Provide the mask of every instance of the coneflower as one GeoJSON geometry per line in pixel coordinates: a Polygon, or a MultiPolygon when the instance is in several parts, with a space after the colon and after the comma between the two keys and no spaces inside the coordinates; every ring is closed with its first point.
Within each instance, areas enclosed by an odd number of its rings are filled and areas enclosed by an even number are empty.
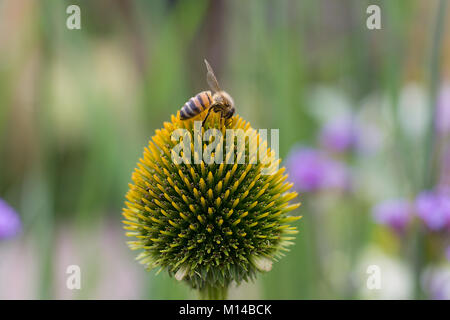
{"type": "Polygon", "coordinates": [[[162,129],[156,131],[132,175],[133,182],[127,194],[126,207],[123,211],[126,235],[135,238],[128,243],[131,249],[141,251],[137,259],[149,269],[157,267],[168,272],[172,276],[198,290],[202,298],[222,299],[226,297],[227,289],[231,282],[240,283],[254,278],[258,272],[265,272],[271,269],[272,261],[282,256],[298,231],[288,224],[300,218],[286,214],[299,207],[300,203],[294,204],[288,203],[298,195],[289,191],[293,184],[286,182],[285,168],[278,169],[279,160],[275,159],[275,153],[270,151],[260,159],[250,159],[250,144],[265,145],[258,133],[245,121],[237,115],[225,124],[218,114],[211,115],[202,131],[211,128],[219,129],[224,135],[227,129],[242,129],[250,139],[245,139],[244,155],[235,142],[227,150],[228,159],[220,164],[201,161],[177,164],[172,161],[172,150],[180,142],[172,139],[172,133],[177,129],[184,129],[194,138],[194,121],[201,121],[203,114],[188,120],[180,120],[179,114],[166,123],[162,129]],[[247,161],[241,162],[243,155],[247,161]]]}
{"type": "Polygon", "coordinates": [[[21,228],[21,222],[19,217],[15,210],[6,202],[0,198],[0,240],[10,238],[16,235],[20,232],[21,228]]]}

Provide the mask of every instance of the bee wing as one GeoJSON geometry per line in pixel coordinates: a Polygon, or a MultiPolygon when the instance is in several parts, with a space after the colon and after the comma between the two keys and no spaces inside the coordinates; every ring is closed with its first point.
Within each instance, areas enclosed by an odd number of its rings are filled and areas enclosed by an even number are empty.
{"type": "Polygon", "coordinates": [[[218,82],[210,65],[206,59],[204,61],[206,65],[207,69],[207,81],[212,90],[216,92],[221,91],[220,87],[218,82]]]}

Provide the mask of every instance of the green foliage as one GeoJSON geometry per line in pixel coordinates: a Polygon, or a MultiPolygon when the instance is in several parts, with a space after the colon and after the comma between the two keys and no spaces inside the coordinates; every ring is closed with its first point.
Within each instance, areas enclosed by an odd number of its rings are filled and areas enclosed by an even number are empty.
{"type": "MultiPolygon", "coordinates": [[[[280,155],[284,158],[295,143],[314,144],[319,124],[310,95],[316,86],[329,86],[349,96],[352,110],[358,110],[372,93],[387,92],[394,132],[388,132],[391,148],[388,157],[375,160],[383,166],[395,166],[396,170],[385,186],[394,185],[395,175],[402,177],[398,192],[404,194],[412,193],[422,187],[423,147],[428,141],[407,140],[399,128],[398,104],[401,87],[406,80],[420,81],[429,76],[430,65],[426,64],[431,37],[428,28],[435,2],[377,0],[382,9],[383,30],[369,31],[365,28],[365,8],[374,1],[349,0],[343,1],[249,0],[215,1],[79,1],[82,17],[82,30],[67,30],[65,8],[74,1],[25,1],[5,0],[0,7],[2,38],[0,49],[0,195],[17,208],[24,223],[21,249],[32,243],[34,276],[29,286],[38,289],[29,296],[41,298],[58,298],[56,274],[61,274],[58,263],[61,258],[58,237],[68,227],[75,229],[74,245],[107,224],[117,238],[123,235],[117,222],[129,178],[143,146],[158,128],[192,96],[206,88],[203,65],[204,57],[216,66],[221,85],[235,98],[237,113],[251,122],[255,128],[280,128],[280,155]]],[[[359,297],[350,279],[344,289],[325,282],[330,273],[319,274],[318,257],[322,254],[312,246],[325,235],[329,235],[329,252],[338,252],[342,257],[334,267],[347,276],[351,274],[361,252],[373,238],[367,190],[360,190],[362,199],[346,198],[322,201],[328,204],[325,214],[334,218],[315,221],[311,217],[315,212],[308,203],[323,203],[306,194],[302,194],[304,222],[290,254],[274,266],[272,271],[259,278],[249,290],[249,298],[295,299],[359,297]]],[[[192,298],[191,293],[169,276],[135,272],[145,285],[139,298],[166,299],[192,298]]],[[[110,268],[101,254],[97,260],[88,259],[82,267],[87,273],[110,268]]],[[[100,277],[95,277],[83,291],[84,298],[102,298],[96,290],[100,277]]],[[[236,279],[251,275],[243,271],[236,279]]],[[[113,250],[127,250],[125,245],[113,250]]],[[[172,265],[171,274],[178,272],[172,265]]],[[[378,108],[374,115],[384,112],[378,108]]]]}

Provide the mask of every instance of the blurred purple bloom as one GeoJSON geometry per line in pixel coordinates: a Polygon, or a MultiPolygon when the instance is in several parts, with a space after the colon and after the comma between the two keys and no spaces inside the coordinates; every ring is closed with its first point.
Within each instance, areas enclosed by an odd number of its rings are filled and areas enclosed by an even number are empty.
{"type": "Polygon", "coordinates": [[[342,189],[348,187],[348,170],[344,165],[330,158],[324,153],[318,150],[310,148],[299,148],[292,152],[291,153],[287,160],[287,166],[289,174],[297,190],[303,192],[309,192],[327,189],[342,189]]]}
{"type": "Polygon", "coordinates": [[[436,127],[439,133],[445,134],[450,132],[450,84],[448,83],[443,85],[441,89],[438,97],[436,113],[436,127]]]}
{"type": "Polygon", "coordinates": [[[435,300],[446,300],[450,299],[450,269],[443,267],[439,268],[435,268],[427,270],[423,276],[422,285],[426,292],[428,292],[431,298],[435,300]]]}
{"type": "Polygon", "coordinates": [[[325,148],[331,151],[336,152],[343,152],[348,150],[356,145],[357,139],[357,134],[354,121],[350,118],[342,118],[338,119],[334,119],[325,124],[321,131],[320,136],[320,144],[325,148]]]}
{"type": "Polygon", "coordinates": [[[0,239],[4,239],[9,238],[17,234],[21,230],[21,225],[19,217],[12,207],[11,207],[4,201],[0,198],[0,239]]]}
{"type": "Polygon", "coordinates": [[[440,230],[450,225],[450,198],[445,193],[441,192],[424,191],[417,197],[416,202],[416,208],[418,215],[423,221],[427,226],[430,230],[436,231],[440,230]]]}
{"type": "Polygon", "coordinates": [[[374,218],[377,223],[387,225],[399,233],[403,232],[410,221],[412,217],[412,208],[411,204],[407,201],[402,199],[397,199],[395,200],[391,200],[385,201],[377,205],[373,208],[373,212],[374,218]]]}
{"type": "Polygon", "coordinates": [[[450,145],[448,145],[443,148],[442,153],[440,173],[439,182],[439,188],[442,189],[449,188],[450,184],[450,145]]]}

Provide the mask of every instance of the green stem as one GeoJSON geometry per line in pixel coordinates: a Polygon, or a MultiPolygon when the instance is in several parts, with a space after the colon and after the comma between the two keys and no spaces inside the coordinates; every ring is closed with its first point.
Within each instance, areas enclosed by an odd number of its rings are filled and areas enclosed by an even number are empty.
{"type": "Polygon", "coordinates": [[[210,285],[206,285],[205,287],[199,290],[199,298],[202,300],[226,300],[227,298],[228,288],[227,286],[223,287],[212,286],[210,285]]]}
{"type": "Polygon", "coordinates": [[[425,141],[426,151],[425,153],[426,157],[424,167],[424,179],[423,183],[425,188],[430,188],[433,183],[433,158],[435,143],[435,134],[436,106],[438,91],[438,87],[440,80],[441,57],[442,51],[442,45],[444,33],[444,29],[447,0],[441,0],[437,9],[436,25],[435,25],[430,62],[430,95],[429,93],[430,101],[430,114],[426,139],[425,141]]]}
{"type": "MultiPolygon", "coordinates": [[[[445,17],[447,4],[446,0],[441,0],[437,8],[437,15],[432,44],[430,62],[430,111],[430,115],[425,143],[425,157],[423,183],[424,190],[433,187],[434,167],[434,163],[433,159],[435,146],[435,135],[436,105],[440,75],[442,43],[444,32],[445,17]]],[[[415,292],[415,298],[420,299],[424,297],[421,287],[421,275],[426,262],[424,258],[424,235],[419,225],[416,232],[414,262],[415,292]]]]}
{"type": "MultiPolygon", "coordinates": [[[[323,228],[324,222],[322,218],[323,212],[318,206],[310,205],[308,207],[310,215],[311,229],[311,238],[312,258],[315,264],[315,268],[314,272],[315,278],[315,286],[313,294],[318,297],[322,295],[321,290],[325,289],[327,294],[333,295],[332,291],[333,287],[329,281],[327,272],[324,267],[323,257],[327,255],[328,245],[328,241],[327,234],[323,228]]],[[[314,198],[314,203],[320,203],[321,201],[316,194],[314,198]]]]}
{"type": "Polygon", "coordinates": [[[419,225],[415,234],[415,238],[413,240],[415,252],[414,253],[413,261],[414,283],[414,297],[416,300],[423,299],[424,296],[421,284],[421,279],[423,268],[425,267],[424,254],[425,247],[424,246],[424,233],[423,235],[422,230],[419,225]]]}

